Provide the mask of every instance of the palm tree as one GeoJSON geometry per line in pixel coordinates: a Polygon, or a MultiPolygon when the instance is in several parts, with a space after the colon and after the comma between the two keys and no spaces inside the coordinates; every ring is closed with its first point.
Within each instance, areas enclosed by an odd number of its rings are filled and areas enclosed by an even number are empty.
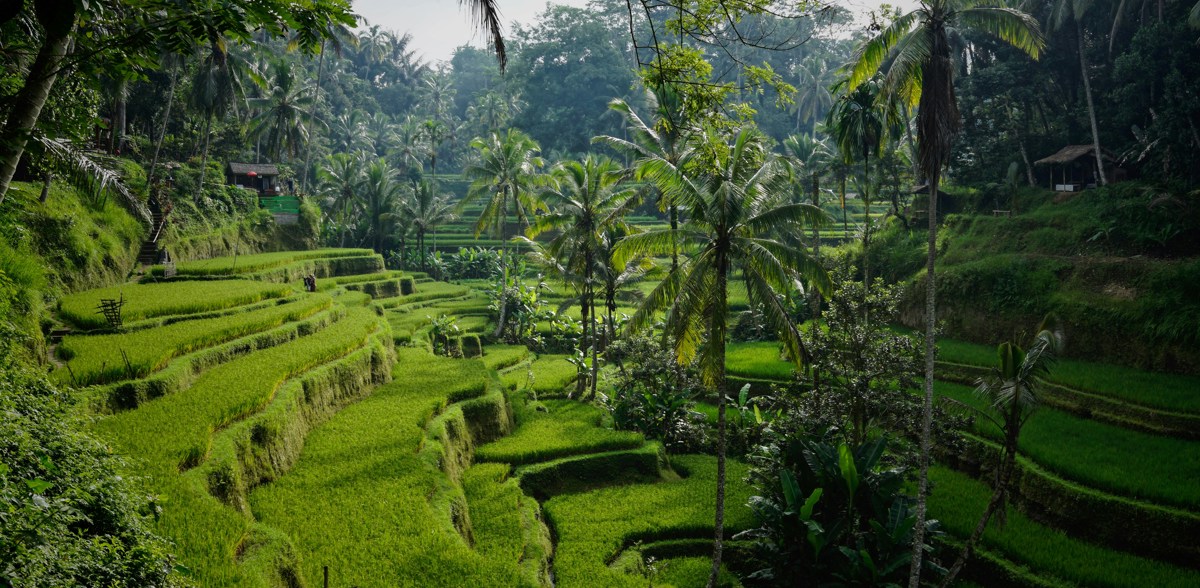
{"type": "Polygon", "coordinates": [[[835,87],[844,90],[828,114],[827,125],[845,162],[849,163],[860,156],[863,163],[863,179],[860,192],[864,205],[863,252],[864,286],[869,290],[870,280],[867,250],[870,242],[870,170],[869,161],[872,153],[878,156],[888,136],[899,124],[899,113],[893,102],[881,95],[878,79],[873,78],[851,89],[840,83],[835,87]]]}
{"type": "MultiPolygon", "coordinates": [[[[783,143],[784,162],[788,164],[789,179],[794,191],[798,188],[802,191],[805,185],[811,198],[810,203],[815,207],[820,208],[820,177],[829,167],[829,162],[835,159],[835,156],[824,141],[805,134],[789,136],[783,143]],[[806,173],[809,177],[809,181],[805,183],[801,177],[806,173]]],[[[814,258],[820,261],[820,226],[815,223],[812,227],[812,249],[814,258]]],[[[814,316],[819,316],[821,304],[820,293],[813,289],[810,296],[810,302],[814,316]]],[[[793,203],[803,202],[803,194],[796,194],[793,203]]]]}
{"type": "Polygon", "coordinates": [[[311,114],[315,101],[309,85],[300,83],[296,78],[293,65],[284,61],[277,61],[273,66],[273,78],[267,96],[251,100],[251,106],[259,109],[259,113],[252,121],[251,136],[265,138],[267,154],[280,162],[286,155],[289,160],[297,157],[302,146],[308,145],[311,126],[317,122],[311,114]]]}
{"type": "Polygon", "coordinates": [[[791,107],[796,117],[795,122],[795,132],[800,134],[800,126],[802,121],[811,121],[812,128],[811,132],[815,136],[822,113],[832,106],[833,96],[829,89],[833,81],[831,77],[833,73],[829,67],[827,61],[811,54],[803,60],[797,67],[798,80],[796,85],[798,92],[791,107]]]}
{"type": "MultiPolygon", "coordinates": [[[[717,477],[713,564],[709,585],[714,587],[722,558],[725,496],[726,422],[725,357],[728,316],[728,280],[735,266],[740,268],[752,303],[763,306],[765,321],[778,331],[790,357],[799,365],[807,355],[799,334],[777,292],[789,292],[795,279],[807,278],[827,292],[830,281],[818,263],[802,248],[793,247],[771,235],[802,231],[805,225],[821,221],[825,215],[810,204],[778,204],[774,194],[784,189],[779,163],[769,157],[757,135],[743,129],[730,145],[704,149],[713,153],[707,173],[696,177],[660,158],[648,163],[648,175],[657,182],[670,182],[675,201],[689,213],[687,223],[677,234],[683,249],[688,252],[651,293],[630,321],[629,328],[637,330],[649,326],[661,310],[667,309],[665,326],[680,363],[688,363],[698,355],[704,382],[718,397],[717,477]]],[[[617,245],[615,260],[617,267],[638,255],[670,253],[676,240],[672,230],[656,230],[627,237],[617,245]]],[[[722,140],[708,132],[702,139],[713,145],[722,140]]]]}
{"type": "Polygon", "coordinates": [[[1049,23],[1054,30],[1059,30],[1069,19],[1074,22],[1078,46],[1078,50],[1081,73],[1091,129],[1097,169],[1101,185],[1107,185],[1107,180],[1098,132],[1098,127],[1086,56],[1085,30],[1082,22],[1086,13],[1092,6],[1094,0],[1054,0],[1049,18],[1049,23]]]}
{"type": "Polygon", "coordinates": [[[202,194],[211,140],[211,126],[214,118],[223,116],[231,109],[236,110],[237,102],[244,100],[245,93],[243,83],[243,77],[249,74],[249,64],[243,59],[235,54],[226,51],[226,42],[214,40],[210,45],[194,75],[189,100],[190,106],[201,113],[205,120],[203,153],[196,198],[202,194]]]}
{"type": "Polygon", "coordinates": [[[418,177],[423,169],[423,160],[429,149],[427,145],[427,138],[423,124],[413,114],[407,114],[395,125],[394,136],[394,147],[391,154],[396,160],[403,176],[413,181],[418,177]]]}
{"type": "Polygon", "coordinates": [[[416,232],[416,245],[421,257],[421,271],[427,271],[427,263],[428,257],[425,246],[425,237],[427,233],[436,233],[437,227],[454,219],[453,208],[449,201],[449,195],[438,193],[435,181],[423,180],[414,185],[412,198],[404,200],[400,205],[400,213],[410,220],[412,229],[416,232]]]}
{"type": "MultiPolygon", "coordinates": [[[[649,124],[636,114],[627,102],[619,98],[611,101],[609,107],[626,119],[630,139],[607,136],[594,137],[593,141],[607,145],[621,153],[636,158],[633,166],[640,177],[656,162],[678,167],[693,153],[688,141],[695,131],[686,117],[682,97],[678,90],[669,84],[664,84],[653,89],[647,96],[656,118],[649,124]]],[[[678,230],[679,211],[671,196],[676,187],[665,183],[657,186],[659,194],[659,209],[667,212],[672,234],[678,230]]],[[[672,270],[678,266],[678,246],[671,250],[672,270]]]]}
{"type": "Polygon", "coordinates": [[[951,145],[962,127],[953,85],[954,68],[947,35],[950,28],[960,26],[993,35],[1037,59],[1045,42],[1035,19],[1020,11],[1000,6],[980,6],[973,0],[923,0],[920,7],[899,17],[857,49],[850,70],[849,87],[854,88],[876,75],[889,57],[890,61],[883,78],[882,92],[919,108],[917,118],[918,169],[929,181],[930,197],[928,209],[929,223],[926,271],[925,345],[925,388],[921,440],[921,458],[909,584],[910,588],[919,588],[924,549],[935,353],[935,269],[937,222],[936,206],[941,171],[949,159],[951,145]]]}
{"type": "Polygon", "coordinates": [[[554,258],[572,275],[579,276],[581,313],[584,320],[584,335],[580,343],[580,350],[586,352],[590,344],[592,356],[589,397],[594,398],[596,392],[598,364],[597,357],[599,345],[596,304],[596,287],[610,259],[603,254],[606,232],[625,225],[623,217],[627,214],[636,194],[635,189],[621,184],[624,175],[618,165],[609,158],[588,155],[584,160],[564,162],[555,167],[546,186],[538,195],[550,210],[526,231],[529,238],[551,231],[557,232],[544,248],[545,255],[554,258]]]}
{"type": "Polygon", "coordinates": [[[361,187],[363,179],[363,157],[345,153],[339,153],[330,157],[325,165],[318,172],[320,193],[325,197],[326,207],[330,216],[336,214],[337,224],[341,229],[340,247],[346,247],[346,238],[355,212],[359,211],[361,204],[357,198],[357,193],[361,187]]]}
{"type": "MultiPolygon", "coordinates": [[[[524,132],[510,128],[503,136],[493,133],[487,138],[476,138],[469,145],[480,153],[478,162],[464,168],[462,175],[471,182],[466,195],[460,203],[459,210],[477,200],[486,199],[486,204],[476,223],[475,230],[476,238],[490,228],[495,236],[501,240],[501,259],[504,270],[503,280],[507,285],[509,263],[507,257],[507,229],[510,209],[521,226],[528,226],[530,216],[534,210],[542,207],[533,197],[532,190],[538,170],[543,164],[538,144],[524,132]]],[[[499,323],[494,336],[499,337],[504,327],[506,303],[501,299],[499,323]]]]}
{"type": "Polygon", "coordinates": [[[380,157],[371,162],[365,169],[361,186],[361,195],[363,211],[368,223],[364,243],[369,241],[373,249],[378,253],[383,253],[387,237],[392,234],[398,217],[396,210],[401,190],[401,184],[396,181],[396,170],[380,157]]]}
{"type": "Polygon", "coordinates": [[[940,585],[944,588],[950,585],[962,569],[993,515],[1006,504],[1016,464],[1019,436],[1022,428],[1040,404],[1040,387],[1061,350],[1062,334],[1044,323],[1028,350],[1024,350],[1014,342],[1004,342],[998,346],[999,365],[989,378],[977,380],[976,394],[987,400],[991,413],[975,410],[999,429],[1004,439],[999,463],[995,473],[994,492],[977,526],[960,551],[959,555],[940,585]]]}
{"type": "MultiPolygon", "coordinates": [[[[324,28],[319,51],[316,82],[314,96],[309,114],[309,118],[316,119],[316,110],[320,102],[320,95],[325,59],[325,51],[327,44],[332,44],[336,55],[341,57],[345,44],[356,48],[360,40],[354,33],[352,29],[343,24],[330,22],[324,28]]],[[[306,145],[304,167],[301,180],[301,191],[306,193],[308,186],[308,178],[312,152],[312,146],[310,142],[306,145]]],[[[355,20],[362,19],[356,15],[355,20]]]]}

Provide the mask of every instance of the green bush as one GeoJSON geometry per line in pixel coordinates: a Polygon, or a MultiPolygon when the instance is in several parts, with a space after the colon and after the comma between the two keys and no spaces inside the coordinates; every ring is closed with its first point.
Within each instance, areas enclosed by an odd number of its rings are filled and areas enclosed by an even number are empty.
{"type": "Polygon", "coordinates": [[[121,473],[127,467],[105,445],[82,431],[87,425],[79,418],[71,395],[56,388],[34,372],[16,365],[11,349],[19,336],[9,328],[0,329],[0,414],[0,426],[0,510],[0,584],[7,586],[170,586],[178,584],[167,542],[154,535],[151,518],[161,506],[138,490],[136,481],[121,473]]]}

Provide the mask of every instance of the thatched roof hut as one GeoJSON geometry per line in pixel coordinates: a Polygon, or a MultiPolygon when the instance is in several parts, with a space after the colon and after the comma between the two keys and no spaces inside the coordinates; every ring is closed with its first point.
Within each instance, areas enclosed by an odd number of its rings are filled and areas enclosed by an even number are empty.
{"type": "MultiPolygon", "coordinates": [[[[1093,145],[1068,145],[1051,155],[1034,162],[1034,166],[1050,166],[1050,188],[1059,192],[1076,192],[1088,187],[1095,187],[1098,176],[1096,164],[1095,149],[1093,145]]],[[[1116,159],[1109,153],[1102,150],[1101,157],[1106,163],[1106,169],[1116,159]]]]}

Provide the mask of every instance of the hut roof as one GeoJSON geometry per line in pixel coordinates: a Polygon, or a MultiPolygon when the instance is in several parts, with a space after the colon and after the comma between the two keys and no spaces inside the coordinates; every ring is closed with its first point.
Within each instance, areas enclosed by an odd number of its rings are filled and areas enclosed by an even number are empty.
{"type": "Polygon", "coordinates": [[[259,176],[279,176],[279,171],[275,164],[258,164],[230,162],[228,165],[230,172],[235,175],[246,175],[252,172],[259,176]]]}
{"type": "MultiPolygon", "coordinates": [[[[1094,151],[1094,145],[1070,145],[1066,146],[1054,154],[1034,162],[1035,165],[1043,165],[1064,164],[1073,162],[1083,157],[1093,157],[1094,151]]],[[[1114,159],[1108,152],[1102,152],[1102,156],[1108,160],[1114,159]]]]}

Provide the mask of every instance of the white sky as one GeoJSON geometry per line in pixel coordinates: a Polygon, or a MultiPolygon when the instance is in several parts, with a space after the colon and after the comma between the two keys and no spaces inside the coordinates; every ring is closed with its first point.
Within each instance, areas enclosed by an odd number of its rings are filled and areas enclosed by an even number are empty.
{"type": "MultiPolygon", "coordinates": [[[[365,18],[371,23],[402,34],[408,32],[413,36],[412,47],[429,62],[448,61],[456,48],[464,43],[484,47],[482,38],[470,24],[469,13],[457,0],[353,0],[354,11],[365,18]]],[[[505,32],[510,33],[514,22],[529,24],[534,22],[538,13],[542,12],[547,4],[547,0],[498,0],[505,32]]],[[[883,3],[876,0],[833,0],[838,4],[861,14],[876,8],[883,3]]],[[[918,0],[894,0],[888,4],[900,6],[906,10],[916,5],[918,0]]],[[[587,0],[556,0],[555,4],[564,4],[583,7],[587,0]]],[[[606,0],[614,3],[622,0],[606,0]]]]}

